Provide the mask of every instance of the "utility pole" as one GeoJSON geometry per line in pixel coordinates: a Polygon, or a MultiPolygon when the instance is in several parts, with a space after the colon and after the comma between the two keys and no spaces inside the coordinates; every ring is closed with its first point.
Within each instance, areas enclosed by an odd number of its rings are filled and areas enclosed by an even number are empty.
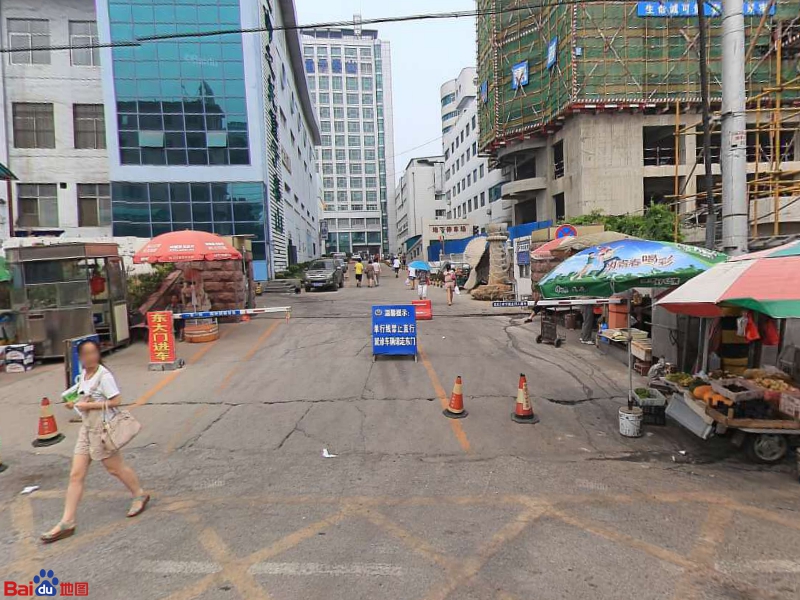
{"type": "Polygon", "coordinates": [[[711,156],[710,108],[707,45],[707,34],[705,10],[707,3],[701,0],[698,4],[698,10],[700,77],[702,109],[703,151],[705,174],[706,201],[708,209],[708,214],[706,222],[706,247],[713,250],[716,245],[716,211],[713,190],[713,178],[711,156]]]}
{"type": "Polygon", "coordinates": [[[721,130],[722,208],[723,250],[733,256],[748,252],[748,201],[746,171],[747,167],[746,144],[745,81],[745,42],[743,8],[743,0],[722,0],[722,125],[721,130]]]}

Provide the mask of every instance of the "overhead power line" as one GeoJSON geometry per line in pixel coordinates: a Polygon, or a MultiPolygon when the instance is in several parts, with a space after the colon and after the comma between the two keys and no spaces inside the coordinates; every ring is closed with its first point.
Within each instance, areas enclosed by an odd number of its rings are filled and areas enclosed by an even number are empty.
{"type": "Polygon", "coordinates": [[[19,52],[50,51],[60,51],[86,49],[125,47],[136,47],[148,43],[172,40],[221,36],[234,34],[259,33],[274,31],[350,28],[355,26],[374,25],[421,21],[430,21],[489,16],[536,9],[581,4],[606,2],[609,0],[542,0],[538,2],[518,6],[484,10],[479,9],[438,13],[426,13],[389,17],[380,17],[360,20],[357,24],[353,20],[324,22],[304,25],[282,26],[266,26],[251,28],[237,28],[187,32],[135,37],[135,39],[104,43],[73,45],[59,45],[37,46],[25,48],[0,48],[0,54],[19,52]]]}

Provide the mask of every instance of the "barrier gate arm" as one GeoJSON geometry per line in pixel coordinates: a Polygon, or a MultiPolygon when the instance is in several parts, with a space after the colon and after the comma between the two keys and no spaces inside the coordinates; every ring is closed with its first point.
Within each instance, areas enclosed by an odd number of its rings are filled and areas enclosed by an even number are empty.
{"type": "Polygon", "coordinates": [[[526,307],[533,308],[534,306],[541,307],[557,307],[562,306],[567,307],[591,305],[611,305],[622,304],[627,300],[622,298],[590,298],[588,299],[570,299],[558,300],[520,301],[519,302],[513,301],[508,302],[498,301],[492,303],[492,308],[503,308],[526,307]]]}
{"type": "Polygon", "coordinates": [[[220,311],[207,311],[199,312],[177,313],[173,314],[173,319],[191,319],[214,318],[238,316],[281,313],[285,313],[288,321],[291,314],[291,306],[283,307],[260,308],[246,309],[240,309],[220,311]]]}

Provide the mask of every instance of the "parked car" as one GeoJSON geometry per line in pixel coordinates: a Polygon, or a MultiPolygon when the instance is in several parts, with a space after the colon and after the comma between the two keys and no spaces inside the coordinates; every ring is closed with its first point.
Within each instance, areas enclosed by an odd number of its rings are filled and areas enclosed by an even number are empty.
{"type": "Polygon", "coordinates": [[[312,262],[303,275],[303,282],[306,292],[309,292],[313,289],[319,289],[332,288],[336,289],[344,287],[344,274],[342,268],[336,265],[336,259],[320,259],[312,262]]]}
{"type": "Polygon", "coordinates": [[[342,252],[334,252],[332,255],[333,258],[342,262],[343,268],[343,272],[346,273],[348,269],[348,261],[346,253],[342,252]]]}

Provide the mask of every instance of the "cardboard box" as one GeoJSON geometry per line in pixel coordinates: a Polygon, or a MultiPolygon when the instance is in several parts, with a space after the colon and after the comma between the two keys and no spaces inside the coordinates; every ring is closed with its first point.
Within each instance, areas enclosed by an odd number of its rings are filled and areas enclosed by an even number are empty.
{"type": "Polygon", "coordinates": [[[26,372],[32,370],[34,366],[33,364],[7,363],[5,367],[6,373],[19,373],[26,372]]]}
{"type": "Polygon", "coordinates": [[[29,357],[34,357],[34,346],[31,344],[16,344],[14,345],[9,345],[5,347],[5,358],[6,362],[18,360],[23,360],[29,357]]]}

